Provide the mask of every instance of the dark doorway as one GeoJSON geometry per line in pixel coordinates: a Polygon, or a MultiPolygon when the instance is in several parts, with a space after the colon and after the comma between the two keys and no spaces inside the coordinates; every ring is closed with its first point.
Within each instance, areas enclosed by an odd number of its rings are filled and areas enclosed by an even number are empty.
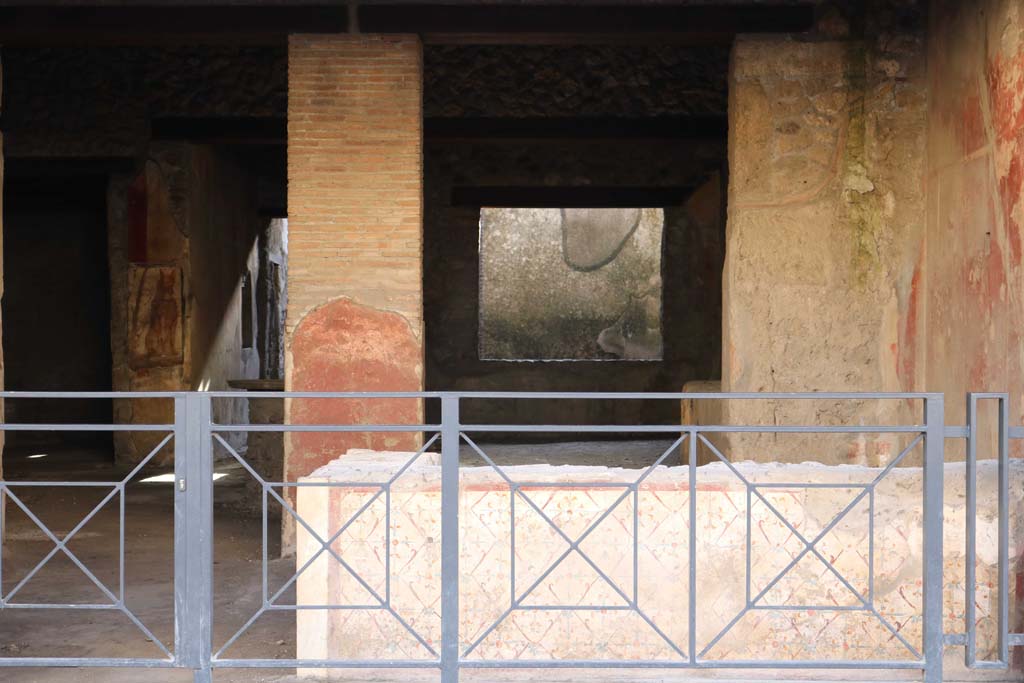
{"type": "MultiPolygon", "coordinates": [[[[24,175],[9,172],[4,184],[3,248],[4,286],[2,313],[5,386],[7,390],[60,391],[102,391],[111,389],[110,285],[107,248],[106,175],[68,176],[60,174],[60,162],[54,161],[54,170],[24,175]]],[[[21,423],[112,423],[112,402],[100,400],[20,399],[5,401],[6,421],[21,423]]],[[[6,439],[9,446],[52,444],[73,446],[111,447],[111,434],[100,432],[9,432],[6,439]]]]}

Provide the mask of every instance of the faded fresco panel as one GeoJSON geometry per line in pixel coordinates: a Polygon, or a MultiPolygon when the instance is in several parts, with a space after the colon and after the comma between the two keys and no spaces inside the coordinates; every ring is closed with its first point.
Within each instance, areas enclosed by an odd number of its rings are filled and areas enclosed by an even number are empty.
{"type": "Polygon", "coordinates": [[[491,360],[657,360],[662,358],[662,287],[661,262],[664,213],[661,208],[563,209],[514,208],[482,208],[480,218],[480,357],[491,360]]]}
{"type": "Polygon", "coordinates": [[[181,269],[175,266],[139,266],[131,265],[128,272],[129,301],[128,312],[128,342],[129,362],[132,368],[162,367],[180,364],[183,360],[183,309],[181,269]]]}

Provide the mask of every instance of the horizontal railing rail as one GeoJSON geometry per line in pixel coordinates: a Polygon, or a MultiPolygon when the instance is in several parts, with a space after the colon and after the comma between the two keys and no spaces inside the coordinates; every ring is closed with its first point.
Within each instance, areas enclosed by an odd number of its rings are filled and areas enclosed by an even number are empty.
{"type": "Polygon", "coordinates": [[[194,669],[197,681],[209,680],[219,668],[438,668],[443,683],[454,683],[463,669],[525,668],[804,669],[920,669],[925,683],[941,682],[943,648],[963,645],[968,668],[1008,668],[1010,647],[1024,645],[1024,634],[1012,632],[1010,621],[1010,447],[1013,440],[1024,439],[1024,426],[1010,426],[1008,393],[976,393],[966,396],[966,425],[945,424],[945,395],[933,392],[655,393],[615,392],[31,392],[3,391],[0,399],[172,400],[173,424],[2,423],[0,431],[107,432],[167,432],[166,437],[126,475],[110,481],[0,481],[0,501],[20,509],[55,545],[46,558],[8,591],[2,579],[4,541],[0,538],[0,620],[4,609],[114,610],[123,614],[164,654],[164,658],[1,657],[0,666],[77,666],[172,667],[194,669]],[[462,420],[463,404],[484,401],[654,400],[919,402],[919,418],[893,424],[496,424],[462,420]],[[655,462],[639,469],[633,482],[559,481],[559,488],[617,491],[614,502],[579,534],[568,534],[531,494],[554,483],[516,477],[477,436],[497,433],[606,435],[623,434],[674,439],[655,462]],[[125,604],[125,490],[163,448],[174,448],[174,643],[165,646],[125,604]],[[511,576],[506,604],[498,618],[473,634],[460,633],[460,460],[463,449],[478,459],[508,493],[511,576]],[[422,435],[421,446],[390,476],[379,481],[305,481],[269,478],[257,471],[229,441],[230,434],[388,433],[422,435]],[[906,653],[903,659],[740,659],[711,656],[716,648],[748,614],[769,610],[860,612],[875,620],[906,653]],[[214,450],[224,453],[255,484],[261,498],[261,593],[258,609],[230,637],[214,642],[214,450]],[[375,610],[393,621],[421,647],[421,658],[256,658],[228,655],[259,617],[274,612],[375,610]],[[749,478],[714,440],[725,435],[895,435],[907,445],[867,482],[838,484],[790,481],[760,481],[749,478]],[[436,453],[440,487],[440,593],[438,638],[426,634],[393,603],[391,543],[394,488],[398,479],[423,460],[425,453],[436,453]],[[698,570],[698,451],[704,452],[733,476],[746,501],[745,599],[739,612],[712,638],[697,637],[701,618],[697,605],[702,578],[698,570]],[[509,619],[519,612],[628,611],[655,634],[670,655],[662,658],[501,658],[477,655],[479,647],[509,619]],[[922,473],[920,642],[912,642],[877,603],[875,592],[875,489],[914,453],[919,453],[922,473]],[[687,546],[685,639],[669,634],[639,598],[639,500],[645,484],[675,454],[681,454],[687,500],[680,540],[687,546]],[[436,424],[232,424],[214,420],[216,402],[254,399],[297,401],[439,401],[441,420],[436,424]],[[997,405],[997,601],[995,658],[979,658],[977,598],[978,451],[982,438],[978,404],[989,400],[997,405]],[[946,634],[943,624],[943,498],[946,440],[964,443],[966,487],[964,631],[946,634]],[[20,487],[109,487],[105,500],[62,538],[49,529],[18,495],[20,487]],[[110,599],[106,604],[20,603],[15,599],[24,586],[58,553],[67,557],[110,599]],[[118,590],[110,590],[67,546],[102,507],[116,498],[119,506],[118,590]],[[861,503],[868,505],[868,580],[864,593],[820,549],[821,540],[861,503]],[[856,599],[852,605],[768,604],[764,599],[804,557],[819,560],[827,575],[856,599]],[[386,545],[383,587],[372,586],[335,546],[345,531],[380,500],[386,545]],[[800,549],[767,585],[751,585],[752,507],[756,502],[799,543],[800,549]],[[813,535],[802,531],[771,501],[771,491],[791,489],[856,489],[852,502],[813,535]],[[537,603],[530,596],[570,557],[591,568],[618,602],[612,604],[576,605],[537,603]],[[325,536],[302,517],[294,493],[303,487],[360,488],[376,491],[350,518],[325,536]],[[632,585],[623,585],[588,554],[584,543],[621,503],[630,506],[632,585]],[[320,547],[280,588],[272,589],[268,577],[271,503],[320,547]],[[280,602],[321,556],[328,559],[370,595],[370,602],[306,604],[280,602]],[[528,510],[568,548],[536,578],[519,585],[515,568],[517,509],[528,510]]]}

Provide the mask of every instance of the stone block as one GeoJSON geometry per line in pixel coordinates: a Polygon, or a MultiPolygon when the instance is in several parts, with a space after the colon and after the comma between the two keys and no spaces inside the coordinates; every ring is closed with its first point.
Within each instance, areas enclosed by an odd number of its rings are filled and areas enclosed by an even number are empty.
{"type": "MultiPolygon", "coordinates": [[[[696,484],[697,646],[704,660],[913,660],[922,646],[922,471],[910,466],[889,471],[870,494],[865,487],[883,472],[871,467],[741,463],[732,470],[720,463],[699,467],[696,484]],[[801,538],[818,540],[807,554],[801,538]],[[859,608],[864,600],[879,614],[859,608]]],[[[689,468],[660,467],[641,483],[635,497],[626,486],[644,470],[570,466],[526,465],[502,468],[511,479],[522,484],[513,502],[507,482],[490,467],[463,468],[460,473],[460,649],[467,659],[679,659],[689,639],[689,468]],[[634,599],[642,615],[628,609],[634,599]],[[585,557],[570,548],[575,541],[585,557]]],[[[440,648],[440,471],[435,454],[424,454],[397,478],[386,495],[375,485],[396,475],[413,454],[352,451],[301,480],[315,485],[298,489],[298,512],[323,539],[339,534],[332,546],[353,571],[322,552],[298,580],[299,604],[372,605],[385,598],[406,625],[381,609],[299,610],[297,625],[300,658],[427,659],[440,648]]],[[[963,631],[964,509],[962,464],[946,466],[944,595],[947,632],[963,631]]],[[[978,499],[978,602],[979,652],[990,656],[994,641],[997,521],[993,495],[978,499]]],[[[1011,465],[1011,559],[1019,556],[1024,538],[1024,462],[1011,465]]],[[[297,566],[303,566],[321,547],[305,530],[299,530],[297,566]]],[[[991,461],[979,463],[979,490],[992,491],[997,470],[991,461]]],[[[328,669],[303,673],[329,677],[328,669]]]]}

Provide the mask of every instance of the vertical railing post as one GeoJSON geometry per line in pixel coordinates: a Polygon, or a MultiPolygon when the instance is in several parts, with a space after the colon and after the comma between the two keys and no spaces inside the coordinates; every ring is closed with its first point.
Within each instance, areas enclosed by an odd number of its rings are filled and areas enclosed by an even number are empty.
{"type": "Polygon", "coordinates": [[[942,683],[944,641],[943,626],[943,498],[945,421],[943,394],[930,394],[924,399],[925,447],[923,474],[923,529],[924,533],[923,568],[923,625],[924,683],[942,683]]]}
{"type": "Polygon", "coordinates": [[[459,676],[459,527],[458,519],[459,505],[459,463],[460,431],[459,396],[444,394],[441,399],[441,439],[442,443],[441,466],[442,473],[441,502],[442,506],[441,529],[442,562],[441,569],[442,602],[441,607],[441,683],[457,683],[459,676]]]}
{"type": "Polygon", "coordinates": [[[175,399],[175,491],[175,599],[178,616],[176,623],[177,650],[181,666],[193,669],[195,683],[209,683],[212,679],[210,665],[211,654],[212,596],[213,471],[212,463],[211,404],[210,397],[198,392],[190,392],[175,399]]]}
{"type": "Polygon", "coordinates": [[[192,667],[196,659],[193,644],[190,640],[191,630],[189,626],[191,622],[188,579],[189,528],[187,508],[187,493],[189,440],[186,396],[182,394],[174,396],[174,473],[175,477],[174,492],[174,598],[175,606],[174,639],[175,656],[179,664],[184,667],[192,667]]]}
{"type": "Polygon", "coordinates": [[[1009,395],[1005,393],[968,393],[967,398],[966,504],[965,591],[965,665],[973,669],[1000,669],[1009,666],[1009,423],[1009,395]],[[977,446],[979,438],[978,399],[996,400],[998,409],[997,458],[998,551],[997,568],[998,575],[997,656],[995,660],[977,660],[976,572],[977,554],[977,446]]]}
{"type": "Polygon", "coordinates": [[[976,663],[976,550],[977,488],[977,442],[979,426],[977,416],[977,396],[973,393],[967,393],[967,425],[965,489],[966,502],[965,519],[965,598],[964,602],[965,636],[965,665],[972,669],[976,663]]]}
{"type": "Polygon", "coordinates": [[[1000,666],[1009,666],[1009,609],[1010,605],[1009,566],[1009,401],[1009,394],[1002,394],[999,399],[998,472],[998,582],[999,590],[998,625],[999,631],[997,645],[1000,666]]]}
{"type": "Polygon", "coordinates": [[[695,428],[691,427],[688,437],[688,446],[689,450],[688,461],[689,518],[688,559],[689,580],[688,615],[688,651],[690,664],[694,666],[697,662],[697,547],[697,491],[698,433],[695,428]]]}

